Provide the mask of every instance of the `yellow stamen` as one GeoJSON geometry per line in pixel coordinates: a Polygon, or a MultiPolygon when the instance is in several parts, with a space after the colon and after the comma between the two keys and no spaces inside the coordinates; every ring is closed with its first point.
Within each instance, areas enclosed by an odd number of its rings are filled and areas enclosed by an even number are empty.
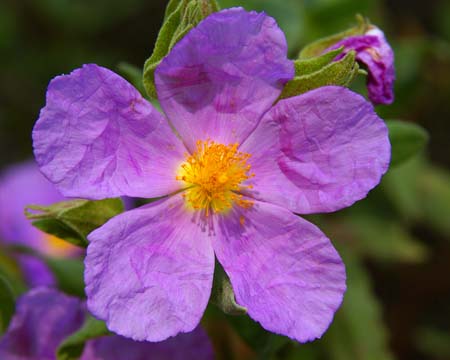
{"type": "Polygon", "coordinates": [[[198,140],[196,144],[196,151],[191,155],[186,155],[186,160],[180,167],[176,179],[184,182],[186,186],[186,191],[182,194],[189,206],[196,210],[203,210],[208,217],[210,212],[219,213],[227,212],[235,204],[241,207],[246,208],[252,206],[252,201],[243,198],[243,195],[239,193],[245,189],[251,189],[252,185],[243,185],[243,183],[255,175],[250,173],[250,165],[246,164],[251,154],[238,152],[238,143],[226,145],[217,143],[209,140],[203,141],[198,140]]]}

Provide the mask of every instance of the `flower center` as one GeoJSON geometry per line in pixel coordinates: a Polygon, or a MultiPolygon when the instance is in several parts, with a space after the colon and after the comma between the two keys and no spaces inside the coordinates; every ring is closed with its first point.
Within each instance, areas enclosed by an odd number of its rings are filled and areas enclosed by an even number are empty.
{"type": "Polygon", "coordinates": [[[195,210],[204,210],[207,217],[211,211],[217,213],[226,212],[232,208],[233,204],[246,208],[251,206],[252,202],[243,198],[240,192],[244,189],[251,189],[253,185],[242,185],[243,182],[255,176],[249,173],[251,166],[247,164],[250,154],[238,151],[238,143],[226,145],[217,143],[209,140],[203,141],[198,140],[196,146],[196,151],[191,155],[186,155],[186,161],[181,165],[176,179],[185,182],[187,186],[186,191],[182,194],[187,203],[195,210]]]}

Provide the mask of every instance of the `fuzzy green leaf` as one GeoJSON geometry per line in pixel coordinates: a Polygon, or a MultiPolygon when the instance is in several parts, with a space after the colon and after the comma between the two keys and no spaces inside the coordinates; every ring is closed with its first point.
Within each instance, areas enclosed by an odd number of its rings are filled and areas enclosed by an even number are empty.
{"type": "Polygon", "coordinates": [[[227,275],[220,264],[216,262],[212,292],[210,301],[221,309],[224,313],[232,315],[243,315],[247,313],[247,309],[237,304],[235,298],[234,292],[231,284],[229,279],[227,275]]]}
{"type": "Polygon", "coordinates": [[[216,0],[171,0],[167,6],[164,21],[157,38],[152,55],[146,61],[144,65],[143,82],[148,95],[152,98],[157,99],[156,89],[154,83],[154,71],[161,61],[169,52],[175,44],[203,19],[212,13],[219,10],[219,6],[216,0]]]}
{"type": "Polygon", "coordinates": [[[164,20],[166,20],[172,13],[176,11],[181,2],[185,1],[183,0],[169,0],[165,10],[164,20]]]}
{"type": "Polygon", "coordinates": [[[110,334],[106,327],[104,322],[96,319],[91,316],[88,316],[85,321],[82,327],[76,332],[72,334],[68,337],[64,339],[57,350],[57,360],[75,360],[79,359],[84,349],[86,341],[103,336],[110,334]]]}
{"type": "Polygon", "coordinates": [[[408,122],[396,120],[390,120],[386,121],[389,131],[389,136],[392,148],[391,166],[396,166],[406,161],[421,151],[427,143],[429,138],[427,131],[418,125],[408,122]]]}
{"type": "Polygon", "coordinates": [[[341,40],[347,37],[361,35],[365,33],[370,27],[370,22],[366,19],[360,15],[356,15],[357,25],[353,27],[339,33],[317,40],[312,43],[305,46],[301,51],[299,55],[299,59],[305,59],[315,57],[323,53],[325,50],[341,40]]]}
{"type": "Polygon", "coordinates": [[[88,245],[87,235],[95,229],[102,225],[111,218],[124,210],[123,204],[121,199],[108,199],[96,201],[80,200],[65,201],[46,206],[30,205],[26,207],[25,212],[27,218],[33,221],[32,224],[41,230],[73,244],[77,246],[84,247],[88,245]]]}
{"type": "Polygon", "coordinates": [[[8,327],[10,321],[15,311],[15,301],[13,291],[9,283],[5,277],[0,275],[0,335],[4,333],[8,327]]]}
{"type": "Polygon", "coordinates": [[[355,52],[350,50],[343,58],[336,62],[332,62],[316,71],[300,76],[296,76],[286,84],[280,97],[280,99],[296,96],[316,88],[328,85],[348,86],[358,73],[359,66],[355,61],[355,52]]]}

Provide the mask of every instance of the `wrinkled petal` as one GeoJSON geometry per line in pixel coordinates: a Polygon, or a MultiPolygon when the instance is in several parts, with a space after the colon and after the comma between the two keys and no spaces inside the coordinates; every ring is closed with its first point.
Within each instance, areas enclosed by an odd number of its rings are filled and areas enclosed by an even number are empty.
{"type": "Polygon", "coordinates": [[[327,86],[309,92],[299,96],[282,100],[267,113],[256,130],[242,146],[241,150],[252,154],[249,162],[255,175],[253,179],[254,189],[250,194],[252,197],[284,206],[297,213],[303,214],[335,211],[348,206],[365,197],[370,190],[377,185],[388,167],[390,159],[390,146],[387,127],[374,111],[372,105],[361,96],[343,87],[327,86]]]}
{"type": "Polygon", "coordinates": [[[210,15],[176,44],[169,54],[155,70],[155,82],[159,99],[164,110],[190,150],[195,150],[195,141],[209,139],[226,144],[241,142],[257,124],[261,116],[271,105],[281,92],[284,85],[294,74],[293,64],[287,57],[287,48],[285,36],[273,19],[263,13],[247,12],[241,8],[233,8],[210,15]]]}
{"type": "Polygon", "coordinates": [[[43,173],[65,196],[98,199],[124,195],[140,197],[155,197],[164,195],[178,189],[179,185],[175,178],[177,167],[183,161],[184,147],[174,134],[163,116],[139,94],[137,90],[121,77],[107,69],[91,64],[74,71],[69,75],[59,76],[52,80],[47,91],[46,105],[42,110],[33,131],[33,142],[35,157],[43,173]]]}
{"type": "Polygon", "coordinates": [[[27,246],[39,251],[45,251],[47,245],[43,233],[32,226],[30,221],[25,218],[24,211],[25,206],[30,204],[49,205],[55,202],[64,200],[63,196],[56,190],[55,186],[48,181],[40,172],[34,161],[29,161],[14,165],[6,169],[0,178],[0,240],[5,243],[12,244],[19,244],[27,246]]]}
{"type": "Polygon", "coordinates": [[[349,37],[333,45],[330,49],[338,48],[344,45],[344,50],[338,59],[347,53],[352,50],[356,51],[356,59],[367,67],[368,73],[367,83],[369,99],[375,104],[391,104],[394,99],[393,84],[395,79],[394,60],[394,54],[382,31],[378,28],[374,27],[363,35],[349,37]]]}
{"type": "Polygon", "coordinates": [[[159,343],[142,342],[138,342],[119,336],[110,336],[102,337],[87,343],[84,351],[81,360],[143,360],[147,359],[156,360],[208,360],[214,358],[212,345],[206,333],[201,327],[197,327],[194,331],[186,334],[180,334],[175,337],[159,343]]]}
{"type": "Polygon", "coordinates": [[[109,329],[119,334],[136,340],[161,341],[180,332],[191,332],[198,324],[207,304],[211,290],[214,267],[214,256],[211,245],[201,226],[197,225],[193,218],[193,213],[187,211],[181,194],[120,214],[87,236],[90,242],[85,263],[85,279],[89,310],[97,317],[106,321],[109,329]]]}
{"type": "Polygon", "coordinates": [[[84,319],[84,313],[79,299],[67,296],[53,289],[41,288],[36,288],[25,294],[17,301],[16,312],[5,335],[0,339],[0,358],[10,360],[55,360],[55,350],[63,339],[78,329],[81,325],[84,319]]]}
{"type": "Polygon", "coordinates": [[[260,323],[267,330],[290,337],[301,342],[309,341],[321,336],[329,326],[335,312],[342,302],[345,285],[345,270],[341,259],[326,236],[315,226],[283,208],[266,203],[256,201],[250,209],[234,208],[231,213],[221,216],[215,223],[216,236],[213,243],[216,256],[229,276],[234,290],[237,302],[248,309],[249,316],[260,323]]]}

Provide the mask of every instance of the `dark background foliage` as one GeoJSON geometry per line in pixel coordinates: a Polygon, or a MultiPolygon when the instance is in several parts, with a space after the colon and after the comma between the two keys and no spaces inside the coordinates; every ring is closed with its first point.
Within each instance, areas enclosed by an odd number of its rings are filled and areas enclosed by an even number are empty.
{"type": "MultiPolygon", "coordinates": [[[[334,214],[313,217],[312,221],[320,223],[342,253],[348,270],[350,290],[333,326],[323,339],[307,345],[301,346],[267,334],[246,318],[225,318],[212,308],[208,310],[205,325],[214,341],[220,358],[252,358],[256,356],[290,359],[450,359],[450,177],[449,173],[450,105],[450,2],[443,0],[416,1],[398,0],[385,1],[377,0],[222,0],[222,8],[241,4],[248,9],[264,10],[277,19],[287,35],[292,58],[308,42],[344,29],[352,24],[356,12],[367,16],[384,30],[395,51],[397,75],[395,104],[378,108],[379,114],[386,119],[402,119],[419,124],[430,132],[430,141],[425,153],[392,170],[385,178],[381,186],[366,199],[351,209],[334,214]]],[[[85,63],[96,63],[118,72],[118,63],[125,62],[141,68],[150,54],[163,17],[166,0],[2,0],[0,8],[0,170],[11,164],[32,157],[31,129],[45,101],[45,90],[50,79],[59,74],[67,73],[85,63]]],[[[354,86],[365,92],[362,83],[354,86]]]]}

